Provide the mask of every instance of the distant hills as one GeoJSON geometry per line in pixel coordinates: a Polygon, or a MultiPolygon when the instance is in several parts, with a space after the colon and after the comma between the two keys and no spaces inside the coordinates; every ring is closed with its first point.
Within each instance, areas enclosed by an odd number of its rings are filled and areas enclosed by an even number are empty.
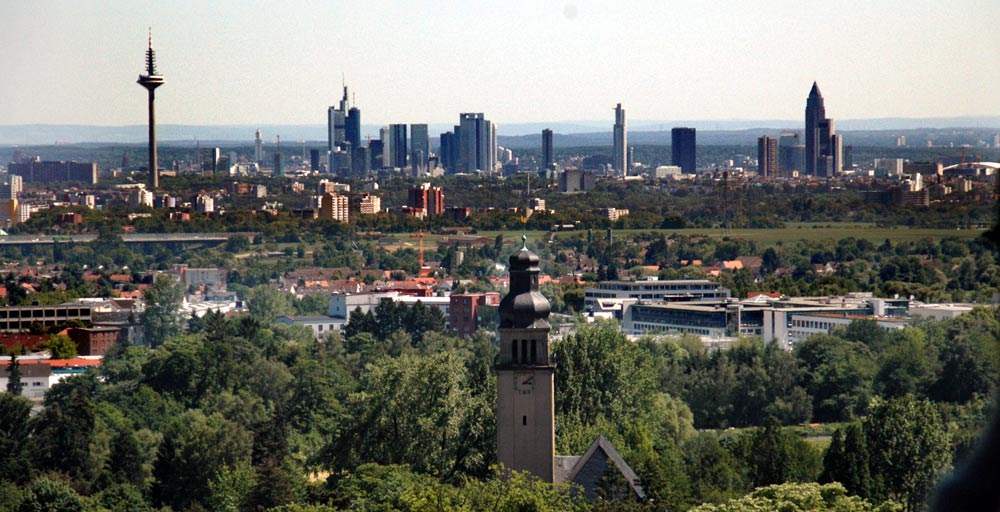
{"type": "MultiPolygon", "coordinates": [[[[802,129],[803,120],[693,120],[659,121],[636,120],[629,122],[629,144],[669,144],[669,130],[679,125],[699,129],[699,144],[751,144],[762,134],[777,135],[781,130],[802,129]]],[[[326,141],[326,125],[190,125],[160,124],[157,137],[164,143],[173,142],[193,143],[196,139],[205,144],[229,142],[221,145],[251,144],[256,130],[261,130],[268,144],[273,144],[276,135],[289,144],[305,141],[326,141]]],[[[0,125],[0,146],[94,143],[143,143],[146,139],[146,125],[104,126],[35,124],[31,125],[0,125]]],[[[883,135],[894,141],[897,135],[915,136],[914,144],[922,139],[925,133],[936,133],[955,128],[985,136],[988,132],[1000,131],[1000,116],[966,116],[962,117],[920,118],[837,119],[837,130],[846,134],[852,132],[895,132],[883,135]]],[[[540,131],[549,127],[555,132],[554,145],[562,146],[610,145],[612,120],[596,121],[572,121],[498,124],[498,144],[510,147],[540,147],[540,131]]],[[[362,125],[363,136],[378,137],[379,125],[362,125]]],[[[430,132],[435,135],[454,128],[448,124],[430,124],[430,132]]]]}

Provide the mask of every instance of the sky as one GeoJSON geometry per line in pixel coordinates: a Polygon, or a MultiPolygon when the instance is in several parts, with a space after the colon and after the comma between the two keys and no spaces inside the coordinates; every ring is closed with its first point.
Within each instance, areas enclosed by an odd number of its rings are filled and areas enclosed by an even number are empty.
{"type": "Polygon", "coordinates": [[[0,125],[25,124],[129,125],[146,123],[146,92],[134,82],[143,70],[148,27],[152,27],[159,71],[167,80],[157,91],[157,123],[213,125],[254,124],[325,124],[326,108],[339,100],[345,78],[366,123],[456,123],[460,112],[483,112],[497,124],[612,119],[614,104],[622,102],[630,120],[800,119],[812,81],[818,82],[831,118],[932,117],[1000,114],[1000,39],[994,36],[1000,5],[997,0],[813,0],[505,1],[186,1],[105,0],[101,1],[0,1],[0,125]]]}

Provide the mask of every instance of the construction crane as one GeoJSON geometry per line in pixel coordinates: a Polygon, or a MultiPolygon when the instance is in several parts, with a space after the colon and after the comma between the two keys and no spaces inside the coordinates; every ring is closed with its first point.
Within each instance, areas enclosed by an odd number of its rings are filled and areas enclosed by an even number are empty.
{"type": "Polygon", "coordinates": [[[424,261],[424,247],[423,240],[425,236],[421,228],[417,234],[409,234],[410,238],[415,238],[419,239],[418,246],[419,247],[418,258],[420,269],[425,268],[424,261]]]}

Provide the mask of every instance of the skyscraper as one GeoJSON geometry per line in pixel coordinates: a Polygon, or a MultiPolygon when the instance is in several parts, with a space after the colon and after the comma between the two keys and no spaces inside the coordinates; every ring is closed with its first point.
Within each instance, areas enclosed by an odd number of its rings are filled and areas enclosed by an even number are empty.
{"type": "Polygon", "coordinates": [[[787,131],[781,133],[779,140],[779,171],[783,176],[790,177],[793,171],[804,172],[805,152],[805,148],[800,139],[800,132],[796,131],[787,131]]]}
{"type": "Polygon", "coordinates": [[[826,117],[824,101],[815,81],[808,97],[805,113],[805,169],[807,174],[817,176],[831,177],[842,172],[842,141],[835,133],[835,121],[826,117]]]}
{"type": "Polygon", "coordinates": [[[823,98],[815,81],[807,99],[807,104],[805,112],[805,147],[806,155],[805,170],[808,175],[815,175],[817,171],[817,164],[820,154],[820,136],[819,132],[820,128],[820,122],[825,120],[825,108],[823,98]]]}
{"type": "Polygon", "coordinates": [[[553,131],[550,129],[544,129],[542,132],[542,161],[544,170],[550,170],[554,168],[553,149],[553,131]]]}
{"type": "Polygon", "coordinates": [[[671,134],[672,165],[681,167],[684,174],[694,174],[696,171],[696,128],[677,127],[672,129],[671,134]]]}
{"type": "Polygon", "coordinates": [[[379,129],[381,145],[381,168],[393,168],[393,163],[392,156],[393,152],[392,143],[392,139],[389,127],[384,126],[379,129]]]}
{"type": "Polygon", "coordinates": [[[343,126],[345,122],[343,113],[334,106],[330,106],[328,109],[328,151],[332,153],[338,148],[339,143],[343,141],[342,137],[338,137],[338,126],[343,126]]]}
{"type": "Polygon", "coordinates": [[[284,162],[281,151],[280,140],[280,134],[276,140],[276,150],[273,156],[274,163],[273,166],[274,169],[273,174],[275,176],[285,176],[284,167],[284,162]]]}
{"type": "Polygon", "coordinates": [[[23,180],[21,176],[15,174],[3,173],[0,176],[0,223],[16,223],[18,219],[17,213],[18,209],[18,195],[21,191],[23,186],[23,180]]]}
{"type": "Polygon", "coordinates": [[[329,106],[328,111],[328,151],[332,152],[345,148],[345,143],[350,142],[355,148],[360,142],[360,110],[353,108],[349,108],[348,89],[344,84],[343,95],[338,106],[329,106]]]}
{"type": "Polygon", "coordinates": [[[310,167],[310,171],[316,172],[320,170],[320,149],[310,149],[309,152],[310,167]]]}
{"type": "Polygon", "coordinates": [[[458,160],[458,149],[457,136],[455,132],[445,132],[440,135],[440,156],[441,166],[448,172],[456,172],[458,160]]]}
{"type": "Polygon", "coordinates": [[[391,144],[390,153],[391,163],[390,167],[405,168],[407,164],[408,145],[407,136],[407,124],[393,124],[389,126],[391,144]]]}
{"type": "Polygon", "coordinates": [[[348,111],[345,122],[345,134],[346,142],[350,144],[352,148],[357,148],[361,147],[361,115],[360,110],[356,107],[351,107],[348,111]]]}
{"type": "Polygon", "coordinates": [[[615,109],[615,116],[612,164],[613,169],[622,175],[627,175],[628,170],[627,151],[627,134],[625,110],[622,108],[622,104],[618,103],[615,109]]]}
{"type": "Polygon", "coordinates": [[[158,168],[154,104],[156,88],[165,83],[165,78],[157,72],[155,64],[155,55],[152,45],[152,37],[150,28],[146,58],[146,75],[140,75],[137,82],[148,90],[148,138],[149,142],[148,151],[148,168],[147,187],[151,190],[158,188],[158,168]]]}
{"type": "Polygon", "coordinates": [[[328,192],[321,196],[320,201],[319,218],[324,219],[332,220],[344,223],[349,222],[350,213],[349,212],[349,200],[348,196],[328,192]]]}
{"type": "Polygon", "coordinates": [[[254,161],[255,163],[262,164],[263,160],[263,143],[262,132],[258,129],[255,134],[254,161]]]}
{"type": "Polygon", "coordinates": [[[459,154],[458,171],[469,173],[479,171],[492,172],[496,165],[496,140],[495,125],[484,117],[484,113],[461,113],[458,137],[459,154]]]}
{"type": "Polygon", "coordinates": [[[778,140],[772,137],[767,136],[763,136],[758,139],[758,175],[762,177],[773,177],[777,175],[778,161],[778,140]]]}
{"type": "Polygon", "coordinates": [[[211,167],[213,176],[218,174],[221,160],[221,148],[216,147],[211,150],[211,167]]]}
{"type": "Polygon", "coordinates": [[[383,164],[383,155],[384,147],[383,139],[379,139],[369,140],[367,148],[368,148],[369,163],[371,169],[377,170],[382,168],[383,164]]]}
{"type": "Polygon", "coordinates": [[[410,163],[414,173],[420,175],[427,171],[427,164],[430,151],[428,128],[428,124],[410,124],[410,163]]]}

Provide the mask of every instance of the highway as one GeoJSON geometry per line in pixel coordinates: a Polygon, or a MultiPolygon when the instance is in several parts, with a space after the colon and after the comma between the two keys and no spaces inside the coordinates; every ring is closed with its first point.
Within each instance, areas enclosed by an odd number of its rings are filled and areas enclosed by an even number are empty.
{"type": "MultiPolygon", "coordinates": [[[[251,240],[261,234],[253,232],[233,232],[229,233],[129,233],[120,235],[125,244],[156,243],[197,243],[201,242],[220,243],[226,241],[233,236],[242,235],[251,240]]],[[[12,235],[0,236],[0,247],[14,245],[51,245],[57,243],[86,243],[93,242],[98,236],[94,234],[75,234],[73,235],[12,235]]]]}

